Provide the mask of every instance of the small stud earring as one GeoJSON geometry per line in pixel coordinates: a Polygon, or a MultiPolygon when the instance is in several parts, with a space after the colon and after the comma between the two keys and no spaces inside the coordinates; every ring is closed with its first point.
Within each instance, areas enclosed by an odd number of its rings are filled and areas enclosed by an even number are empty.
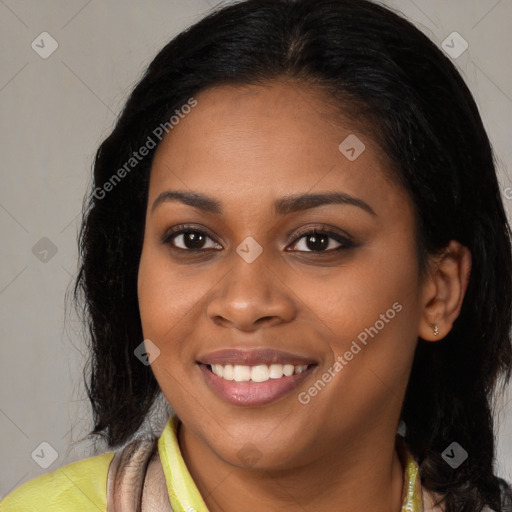
{"type": "Polygon", "coordinates": [[[437,336],[439,332],[439,328],[437,324],[434,324],[433,326],[433,330],[434,336],[437,336]]]}

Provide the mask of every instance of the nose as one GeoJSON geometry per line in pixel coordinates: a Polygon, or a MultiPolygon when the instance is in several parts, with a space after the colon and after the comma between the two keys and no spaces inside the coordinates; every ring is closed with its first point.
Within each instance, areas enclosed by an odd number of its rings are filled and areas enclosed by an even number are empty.
{"type": "Polygon", "coordinates": [[[250,264],[244,260],[235,252],[232,256],[233,260],[230,270],[210,292],[210,296],[207,302],[207,315],[215,324],[244,331],[253,331],[265,326],[271,326],[292,321],[296,314],[296,305],[293,297],[293,293],[276,270],[271,268],[265,261],[262,255],[250,264]]]}

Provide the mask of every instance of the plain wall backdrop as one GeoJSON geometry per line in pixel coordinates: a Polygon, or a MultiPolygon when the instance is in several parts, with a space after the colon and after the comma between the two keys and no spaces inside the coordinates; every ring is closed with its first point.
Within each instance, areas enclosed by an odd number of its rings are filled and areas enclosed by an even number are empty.
{"type": "MultiPolygon", "coordinates": [[[[144,1],[56,0],[0,0],[0,139],[1,143],[0,234],[0,321],[1,343],[0,368],[0,498],[22,483],[58,467],[93,454],[91,443],[76,443],[91,427],[90,411],[83,384],[82,371],[87,355],[76,317],[65,310],[65,294],[77,269],[77,234],[83,197],[91,182],[91,166],[97,146],[109,132],[127,96],[150,61],[169,39],[213,9],[217,0],[148,0],[144,1]]],[[[509,215],[512,210],[512,181],[506,171],[512,169],[512,0],[389,0],[381,2],[403,13],[451,56],[474,94],[492,142],[498,162],[503,194],[509,215]]],[[[512,482],[512,391],[502,400],[498,426],[498,474],[512,482]]]]}

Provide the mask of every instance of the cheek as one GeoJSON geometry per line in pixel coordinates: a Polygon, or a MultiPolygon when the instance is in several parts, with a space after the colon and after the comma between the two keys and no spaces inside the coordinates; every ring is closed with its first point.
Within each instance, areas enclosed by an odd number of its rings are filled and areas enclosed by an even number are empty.
{"type": "Polygon", "coordinates": [[[341,272],[323,288],[328,292],[320,302],[317,296],[314,312],[323,322],[329,335],[326,339],[331,360],[318,375],[317,379],[328,380],[329,384],[319,392],[313,386],[303,390],[311,400],[310,404],[321,414],[331,417],[332,436],[336,436],[341,424],[351,428],[366,421],[395,421],[390,416],[400,402],[407,383],[416,345],[418,322],[417,282],[415,265],[406,265],[403,260],[390,260],[378,257],[359,264],[345,273],[341,272]]]}
{"type": "Polygon", "coordinates": [[[377,374],[394,376],[389,379],[401,378],[403,373],[409,369],[416,344],[419,320],[421,315],[417,260],[414,246],[404,232],[381,241],[377,240],[366,248],[345,267],[339,267],[312,296],[310,307],[328,329],[333,360],[339,355],[347,355],[346,359],[350,360],[343,373],[355,382],[360,382],[363,368],[366,375],[368,367],[374,369],[377,374]]]}
{"type": "Polygon", "coordinates": [[[149,336],[153,334],[161,338],[164,332],[173,330],[180,324],[187,321],[187,317],[194,313],[200,305],[202,297],[204,297],[204,279],[198,279],[198,273],[184,266],[173,265],[170,258],[164,249],[147,244],[143,248],[139,267],[138,280],[138,296],[141,319],[145,336],[149,336]]]}
{"type": "Polygon", "coordinates": [[[167,358],[167,353],[179,353],[179,333],[187,326],[188,318],[192,314],[200,299],[200,294],[197,286],[191,286],[187,278],[181,273],[171,267],[168,258],[161,254],[163,251],[145,245],[141,257],[138,276],[138,296],[140,315],[144,336],[157,344],[163,356],[167,358]]]}
{"type": "Polygon", "coordinates": [[[172,407],[179,407],[188,395],[182,392],[184,382],[189,376],[190,369],[186,364],[190,365],[192,360],[190,342],[194,329],[194,318],[201,305],[203,291],[200,283],[193,279],[186,270],[171,266],[168,258],[157,248],[144,246],[140,262],[138,277],[138,292],[139,308],[144,338],[152,341],[160,350],[158,357],[152,362],[151,368],[163,393],[172,407]]]}

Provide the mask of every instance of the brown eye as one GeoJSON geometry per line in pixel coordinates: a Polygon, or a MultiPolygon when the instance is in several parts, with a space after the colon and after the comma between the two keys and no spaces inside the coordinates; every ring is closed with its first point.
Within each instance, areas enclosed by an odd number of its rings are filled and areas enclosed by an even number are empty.
{"type": "Polygon", "coordinates": [[[355,246],[353,242],[348,238],[336,233],[329,231],[314,229],[303,233],[299,237],[293,244],[295,247],[299,246],[299,252],[314,252],[318,253],[325,252],[330,252],[338,250],[351,248],[355,246]]]}
{"type": "Polygon", "coordinates": [[[222,247],[216,242],[204,231],[198,229],[184,228],[177,227],[178,229],[166,234],[162,242],[169,245],[174,248],[186,251],[200,251],[206,249],[217,249],[222,247]]]}

